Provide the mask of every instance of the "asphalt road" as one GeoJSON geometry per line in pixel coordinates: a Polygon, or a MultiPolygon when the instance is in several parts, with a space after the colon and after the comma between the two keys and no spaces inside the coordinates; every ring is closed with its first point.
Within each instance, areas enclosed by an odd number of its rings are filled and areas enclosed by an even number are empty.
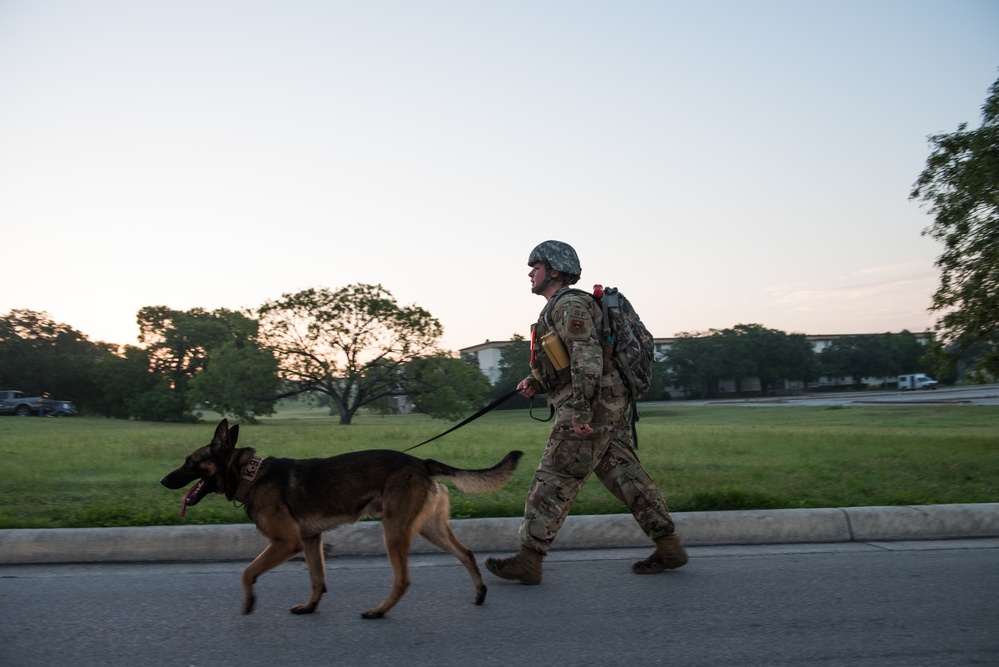
{"type": "Polygon", "coordinates": [[[359,611],[379,601],[389,589],[390,570],[384,557],[339,558],[327,561],[329,592],[315,615],[294,617],[287,609],[309,595],[304,563],[291,561],[259,580],[257,610],[247,617],[239,614],[239,574],[245,563],[172,564],[14,565],[0,567],[0,663],[6,667],[65,665],[385,665],[671,665],[862,666],[997,665],[999,654],[999,538],[971,540],[793,545],[692,547],[690,565],[678,571],[645,577],[631,574],[627,566],[646,549],[554,551],[546,562],[544,584],[532,588],[486,576],[490,589],[485,605],[474,606],[472,586],[465,570],[449,555],[435,554],[413,557],[411,590],[384,620],[361,620],[359,611]]]}

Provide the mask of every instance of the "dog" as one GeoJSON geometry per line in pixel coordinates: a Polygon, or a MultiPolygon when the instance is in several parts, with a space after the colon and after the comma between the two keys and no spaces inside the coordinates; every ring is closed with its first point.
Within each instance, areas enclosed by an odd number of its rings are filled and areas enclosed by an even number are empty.
{"type": "Polygon", "coordinates": [[[239,427],[223,419],[218,425],[211,443],[193,451],[181,466],[160,480],[169,489],[180,489],[195,481],[182,498],[180,515],[212,492],[244,505],[247,515],[270,543],[242,574],[242,613],[252,613],[255,603],[254,585],[258,578],[303,550],[313,591],[308,601],[290,608],[293,614],[314,613],[326,589],[322,532],[366,518],[381,518],[387,555],[393,570],[393,584],[387,597],[376,607],[363,611],[363,619],[381,618],[401,599],[410,584],[408,555],[416,533],[457,558],[471,574],[475,590],[475,605],[483,604],[487,590],[473,551],[460,542],[450,530],[448,490],[437,478],[450,479],[462,492],[483,493],[499,490],[512,478],[523,452],[513,450],[492,468],[473,470],[458,469],[430,459],[421,459],[395,450],[367,450],[318,459],[259,458],[252,447],[236,448],[239,427]]]}

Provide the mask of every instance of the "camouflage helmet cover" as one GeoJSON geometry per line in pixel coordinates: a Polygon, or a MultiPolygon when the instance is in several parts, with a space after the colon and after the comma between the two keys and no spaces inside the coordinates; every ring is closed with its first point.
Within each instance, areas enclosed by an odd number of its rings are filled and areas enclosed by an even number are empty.
{"type": "Polygon", "coordinates": [[[539,262],[546,262],[553,269],[562,273],[577,276],[581,276],[581,266],[575,250],[567,243],[555,240],[548,240],[541,243],[534,248],[529,256],[528,265],[532,266],[539,262]]]}

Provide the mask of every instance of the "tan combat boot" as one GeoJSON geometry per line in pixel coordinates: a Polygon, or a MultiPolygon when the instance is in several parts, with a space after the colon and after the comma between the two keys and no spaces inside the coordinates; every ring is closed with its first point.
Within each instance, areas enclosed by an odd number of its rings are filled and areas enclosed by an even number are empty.
{"type": "Polygon", "coordinates": [[[520,550],[516,555],[504,559],[488,558],[485,563],[487,569],[493,574],[501,578],[515,580],[527,585],[539,585],[542,580],[542,562],[543,556],[540,552],[525,546],[521,546],[520,550]]]}
{"type": "Polygon", "coordinates": [[[644,560],[636,562],[632,565],[632,571],[637,574],[653,574],[662,572],[664,570],[680,568],[688,562],[688,557],[677,535],[672,535],[655,540],[656,550],[651,556],[644,560]]]}

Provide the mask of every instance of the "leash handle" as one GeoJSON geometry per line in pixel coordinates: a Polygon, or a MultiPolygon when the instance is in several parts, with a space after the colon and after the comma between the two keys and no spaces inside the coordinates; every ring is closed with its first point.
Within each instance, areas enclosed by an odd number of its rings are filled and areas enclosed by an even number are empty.
{"type": "Polygon", "coordinates": [[[517,388],[505,395],[449,429],[440,434],[402,451],[407,452],[418,447],[437,439],[459,428],[480,417],[486,413],[494,409],[519,393],[517,388]]]}

